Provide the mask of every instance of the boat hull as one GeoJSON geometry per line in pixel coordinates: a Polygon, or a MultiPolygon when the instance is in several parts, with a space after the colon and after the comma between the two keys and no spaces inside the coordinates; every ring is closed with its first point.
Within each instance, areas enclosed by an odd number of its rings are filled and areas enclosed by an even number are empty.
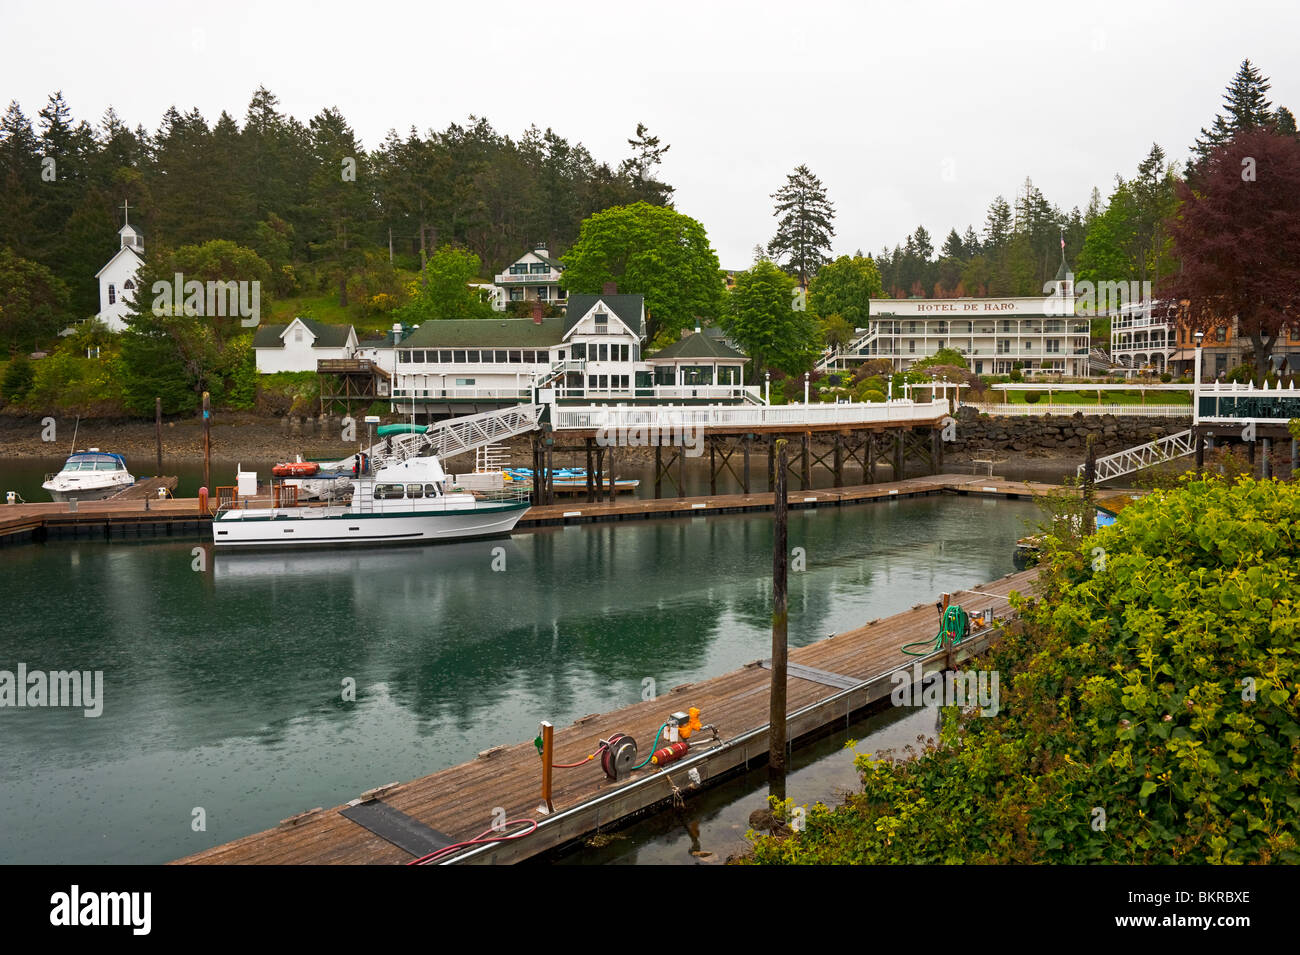
{"type": "Polygon", "coordinates": [[[329,547],[352,544],[383,545],[476,539],[508,535],[528,508],[528,503],[504,503],[467,508],[401,513],[351,513],[342,508],[286,508],[273,511],[226,511],[213,520],[214,546],[234,548],[321,546],[329,547]]]}
{"type": "Polygon", "coordinates": [[[122,482],[98,486],[55,486],[49,481],[41,487],[50,494],[52,501],[61,503],[74,500],[79,502],[104,500],[132,486],[134,482],[129,480],[122,482]]]}

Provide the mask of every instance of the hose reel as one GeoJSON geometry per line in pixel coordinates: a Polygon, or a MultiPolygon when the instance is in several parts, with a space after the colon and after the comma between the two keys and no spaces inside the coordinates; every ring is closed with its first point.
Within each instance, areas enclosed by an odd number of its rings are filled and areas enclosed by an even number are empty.
{"type": "Polygon", "coordinates": [[[629,773],[637,763],[637,744],[631,736],[615,732],[608,740],[602,741],[601,762],[602,770],[609,779],[614,780],[629,773]]]}

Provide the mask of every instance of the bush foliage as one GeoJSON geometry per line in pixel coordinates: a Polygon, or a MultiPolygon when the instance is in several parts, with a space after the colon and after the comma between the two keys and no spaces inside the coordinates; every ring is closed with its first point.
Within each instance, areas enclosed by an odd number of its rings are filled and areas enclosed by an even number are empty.
{"type": "Polygon", "coordinates": [[[1295,649],[1300,630],[1300,485],[1244,478],[1228,481],[1212,477],[1153,492],[1124,509],[1118,522],[1074,543],[1051,546],[1042,564],[1038,600],[1018,599],[1022,620],[977,664],[1001,672],[1000,711],[993,719],[947,711],[939,741],[908,762],[859,755],[864,790],[836,809],[818,805],[808,811],[801,834],[756,838],[753,859],[760,863],[1300,863],[1300,666],[1295,649]]]}

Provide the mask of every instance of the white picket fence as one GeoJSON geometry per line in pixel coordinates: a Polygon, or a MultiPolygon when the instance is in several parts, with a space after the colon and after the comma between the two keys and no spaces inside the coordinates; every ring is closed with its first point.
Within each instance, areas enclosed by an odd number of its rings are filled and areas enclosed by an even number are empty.
{"type": "Polygon", "coordinates": [[[1106,415],[1117,415],[1137,417],[1192,417],[1192,408],[1191,404],[1175,405],[1158,405],[1096,404],[1087,405],[1071,404],[1048,404],[1044,402],[1033,404],[1007,403],[980,403],[963,401],[961,406],[975,408],[978,412],[998,416],[1037,417],[1042,416],[1070,416],[1078,412],[1091,416],[1106,415]]]}

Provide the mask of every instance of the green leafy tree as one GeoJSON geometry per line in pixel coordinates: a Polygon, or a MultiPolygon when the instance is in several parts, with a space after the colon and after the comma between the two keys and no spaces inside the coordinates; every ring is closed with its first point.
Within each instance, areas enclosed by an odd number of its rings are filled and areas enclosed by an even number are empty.
{"type": "Polygon", "coordinates": [[[431,255],[416,284],[417,293],[410,303],[394,310],[393,319],[412,325],[426,320],[488,318],[494,314],[490,303],[483,301],[478,289],[469,288],[469,283],[478,280],[481,264],[477,255],[465,249],[445,244],[431,255]]]}
{"type": "Polygon", "coordinates": [[[786,184],[770,197],[776,200],[774,215],[779,216],[777,232],[768,245],[768,252],[776,261],[784,263],[786,271],[797,277],[801,286],[807,287],[810,279],[828,259],[833,235],[834,208],[820,179],[805,165],[800,165],[787,178],[786,184]]]}
{"type": "Polygon", "coordinates": [[[866,327],[869,319],[869,306],[871,298],[884,298],[884,285],[873,258],[841,256],[822,267],[810,284],[808,292],[808,306],[814,314],[824,319],[833,314],[838,315],[853,328],[866,327]]]}
{"type": "Polygon", "coordinates": [[[823,318],[819,318],[822,339],[827,347],[838,349],[847,345],[852,341],[855,331],[854,326],[837,313],[833,313],[823,318]]]}
{"type": "Polygon", "coordinates": [[[619,292],[644,295],[649,339],[653,339],[663,330],[670,336],[695,323],[697,317],[711,318],[718,315],[723,307],[725,290],[721,269],[702,224],[669,208],[639,202],[598,212],[582,223],[577,243],[561,258],[566,267],[561,282],[569,292],[600,293],[608,282],[617,283],[619,292]]]}
{"type": "Polygon", "coordinates": [[[18,354],[7,363],[3,378],[0,382],[0,397],[6,402],[14,403],[21,402],[32,386],[35,376],[31,363],[25,354],[18,354]]]}
{"type": "Polygon", "coordinates": [[[69,290],[66,285],[47,268],[37,263],[21,258],[8,248],[0,248],[0,339],[12,350],[33,350],[56,334],[71,319],[69,290]]]}
{"type": "Polygon", "coordinates": [[[809,367],[820,343],[817,328],[808,312],[792,309],[793,279],[771,262],[759,261],[749,271],[740,273],[730,294],[729,307],[724,315],[723,327],[751,358],[750,367],[754,382],[761,381],[764,369],[773,368],[789,374],[800,373],[809,367]]]}

